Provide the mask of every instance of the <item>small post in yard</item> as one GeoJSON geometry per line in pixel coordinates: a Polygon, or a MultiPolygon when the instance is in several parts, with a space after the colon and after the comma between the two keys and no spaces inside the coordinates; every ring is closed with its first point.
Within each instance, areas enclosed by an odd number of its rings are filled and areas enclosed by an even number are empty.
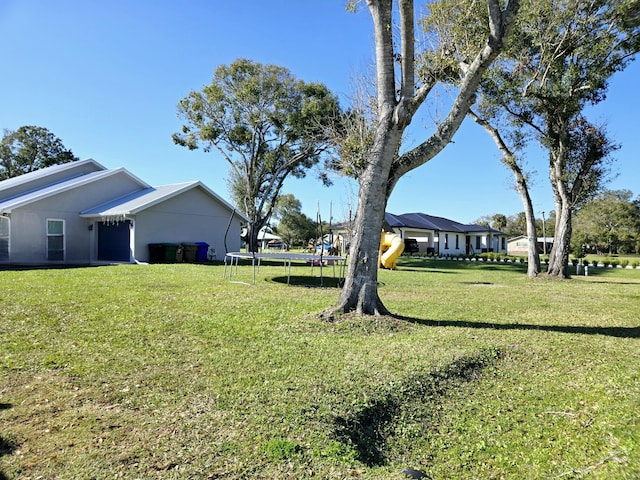
{"type": "Polygon", "coordinates": [[[585,265],[585,276],[588,276],[588,265],[585,265]]]}

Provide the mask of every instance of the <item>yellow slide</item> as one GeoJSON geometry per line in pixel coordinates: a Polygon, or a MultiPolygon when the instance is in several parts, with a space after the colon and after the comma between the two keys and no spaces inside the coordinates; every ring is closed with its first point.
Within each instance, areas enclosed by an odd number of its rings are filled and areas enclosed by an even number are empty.
{"type": "Polygon", "coordinates": [[[381,237],[379,260],[379,265],[387,269],[396,269],[396,259],[404,252],[404,242],[399,234],[384,232],[383,230],[381,237]]]}

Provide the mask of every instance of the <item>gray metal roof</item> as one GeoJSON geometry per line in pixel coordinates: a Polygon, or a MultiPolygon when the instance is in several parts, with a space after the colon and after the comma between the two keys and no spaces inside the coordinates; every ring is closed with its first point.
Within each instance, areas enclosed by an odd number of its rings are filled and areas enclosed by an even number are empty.
{"type": "Polygon", "coordinates": [[[0,191],[19,185],[27,184],[39,179],[49,177],[56,174],[69,171],[88,164],[92,165],[99,170],[105,170],[105,167],[92,159],[85,159],[87,160],[74,161],[43,168],[14,177],[0,181],[0,191]]]}
{"type": "Polygon", "coordinates": [[[193,188],[199,188],[230,210],[234,212],[244,221],[249,222],[248,218],[225,200],[199,181],[152,187],[123,168],[109,170],[93,160],[88,160],[71,162],[41,169],[0,182],[0,213],[10,213],[14,209],[53,196],[116,174],[123,174],[133,179],[141,187],[134,192],[81,212],[81,216],[89,218],[94,217],[120,217],[132,215],[193,188]]]}
{"type": "MultiPolygon", "coordinates": [[[[125,169],[118,169],[116,170],[104,170],[95,172],[72,178],[68,180],[53,184],[46,187],[37,189],[33,191],[0,201],[0,212],[6,213],[10,213],[12,209],[20,207],[29,204],[33,202],[42,200],[54,195],[61,193],[115,174],[124,173],[131,176],[125,169]]],[[[146,183],[140,181],[142,186],[146,183]]]]}
{"type": "MultiPolygon", "coordinates": [[[[182,193],[194,188],[200,188],[212,197],[232,211],[237,210],[222,198],[199,181],[190,182],[153,187],[147,188],[110,201],[83,211],[79,214],[86,218],[123,217],[129,215],[133,215],[182,193]]],[[[250,221],[243,213],[236,211],[235,213],[245,221],[250,221]]]]}
{"type": "Polygon", "coordinates": [[[114,199],[102,204],[83,211],[79,214],[84,217],[101,217],[127,215],[134,214],[175,195],[183,191],[185,186],[190,184],[181,184],[169,185],[158,187],[151,187],[134,192],[122,197],[114,199]]]}
{"type": "Polygon", "coordinates": [[[93,160],[87,160],[70,162],[40,169],[15,177],[0,181],[0,203],[25,195],[31,194],[37,191],[81,176],[100,171],[105,171],[104,167],[93,160]]]}

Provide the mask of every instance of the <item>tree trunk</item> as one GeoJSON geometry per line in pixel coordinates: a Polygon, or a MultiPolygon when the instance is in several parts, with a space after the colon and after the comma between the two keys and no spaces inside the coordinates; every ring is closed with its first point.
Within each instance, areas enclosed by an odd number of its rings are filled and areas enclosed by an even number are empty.
{"type": "Polygon", "coordinates": [[[389,313],[378,296],[377,281],[377,270],[381,233],[387,201],[398,179],[407,172],[429,161],[448,144],[465,117],[474,99],[482,75],[501,50],[519,7],[519,0],[510,0],[503,12],[499,0],[488,0],[491,33],[485,45],[465,70],[458,95],[448,115],[431,138],[401,157],[398,156],[402,134],[434,85],[428,84],[416,89],[415,81],[414,24],[413,0],[400,0],[398,7],[400,18],[400,82],[396,81],[396,62],[398,58],[394,49],[393,0],[366,0],[373,20],[376,50],[377,124],[372,148],[369,153],[367,165],[359,179],[360,187],[354,237],[351,242],[349,263],[345,282],[338,305],[324,312],[323,317],[329,318],[338,313],[355,312],[361,315],[385,315],[389,313]]]}
{"type": "Polygon", "coordinates": [[[247,244],[246,246],[247,252],[251,252],[253,253],[258,252],[258,235],[259,231],[256,226],[252,221],[247,224],[247,241],[246,239],[247,244]]]}
{"type": "Polygon", "coordinates": [[[536,277],[540,272],[540,259],[537,247],[537,237],[536,232],[535,217],[526,177],[519,164],[514,153],[504,140],[498,129],[493,126],[485,119],[480,117],[471,109],[468,114],[474,121],[485,129],[503,155],[502,159],[502,163],[512,171],[516,184],[516,189],[520,196],[524,207],[528,244],[528,268],[527,275],[530,277],[536,277]]]}
{"type": "Polygon", "coordinates": [[[527,275],[532,278],[536,277],[541,273],[540,258],[537,246],[537,236],[534,212],[530,196],[525,184],[525,188],[521,188],[519,182],[525,180],[520,171],[520,180],[514,171],[518,185],[517,189],[521,197],[522,202],[525,209],[526,227],[528,242],[528,262],[527,275]]]}
{"type": "Polygon", "coordinates": [[[571,228],[572,210],[565,201],[556,207],[556,212],[557,218],[553,245],[549,257],[549,263],[547,273],[552,276],[561,276],[564,278],[570,278],[568,265],[570,245],[572,229],[571,228]]]}
{"type": "Polygon", "coordinates": [[[403,131],[393,124],[389,114],[387,122],[381,122],[382,133],[378,137],[378,143],[374,147],[369,165],[359,180],[360,185],[357,210],[354,225],[354,235],[351,242],[348,268],[339,303],[323,313],[324,318],[332,318],[336,314],[354,312],[359,315],[386,315],[390,314],[378,295],[378,263],[381,235],[387,200],[386,195],[388,177],[392,159],[396,157],[403,131]]]}
{"type": "Polygon", "coordinates": [[[567,136],[568,128],[568,120],[561,117],[553,123],[555,135],[549,134],[549,138],[555,139],[555,145],[550,154],[549,177],[554,197],[556,218],[555,224],[554,241],[549,257],[549,263],[547,271],[548,275],[557,277],[570,278],[568,266],[569,252],[572,232],[571,227],[571,219],[573,206],[570,189],[566,182],[565,166],[569,149],[567,136]]]}

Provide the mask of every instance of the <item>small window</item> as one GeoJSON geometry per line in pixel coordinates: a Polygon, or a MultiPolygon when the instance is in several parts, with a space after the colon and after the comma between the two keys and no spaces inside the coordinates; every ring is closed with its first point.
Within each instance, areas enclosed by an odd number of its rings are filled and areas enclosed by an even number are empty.
{"type": "Polygon", "coordinates": [[[64,220],[47,219],[47,259],[51,261],[64,261],[64,245],[65,241],[64,236],[64,220]]]}
{"type": "Polygon", "coordinates": [[[457,251],[460,247],[459,246],[459,235],[456,234],[456,239],[455,246],[456,244],[455,248],[457,251]]]}
{"type": "Polygon", "coordinates": [[[445,234],[445,244],[444,248],[447,249],[449,249],[449,235],[447,234],[445,234]]]}
{"type": "Polygon", "coordinates": [[[506,248],[506,239],[507,238],[503,237],[501,239],[501,246],[502,250],[505,250],[506,248]]]}
{"type": "Polygon", "coordinates": [[[480,249],[482,245],[481,242],[481,238],[480,236],[476,236],[476,249],[480,249]]]}
{"type": "Polygon", "coordinates": [[[0,216],[0,261],[9,261],[9,218],[7,217],[0,216]]]}

